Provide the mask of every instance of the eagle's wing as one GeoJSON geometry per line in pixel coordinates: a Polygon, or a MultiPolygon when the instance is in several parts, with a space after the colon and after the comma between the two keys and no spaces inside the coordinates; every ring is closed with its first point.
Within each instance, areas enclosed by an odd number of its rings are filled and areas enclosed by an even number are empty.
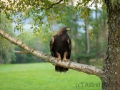
{"type": "Polygon", "coordinates": [[[50,47],[51,55],[54,56],[55,56],[53,51],[54,45],[54,38],[53,36],[50,42],[50,47]]]}
{"type": "Polygon", "coordinates": [[[68,60],[70,58],[71,50],[71,39],[69,37],[67,41],[68,43],[68,60]]]}

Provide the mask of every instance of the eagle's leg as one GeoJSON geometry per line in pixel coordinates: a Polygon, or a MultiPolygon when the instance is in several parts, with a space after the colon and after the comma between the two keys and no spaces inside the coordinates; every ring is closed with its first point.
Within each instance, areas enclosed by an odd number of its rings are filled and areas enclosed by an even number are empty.
{"type": "Polygon", "coordinates": [[[63,62],[64,60],[65,62],[69,60],[66,58],[67,56],[67,52],[64,52],[63,62]]]}
{"type": "Polygon", "coordinates": [[[57,56],[57,60],[61,60],[61,57],[59,53],[57,52],[56,51],[57,56]]]}

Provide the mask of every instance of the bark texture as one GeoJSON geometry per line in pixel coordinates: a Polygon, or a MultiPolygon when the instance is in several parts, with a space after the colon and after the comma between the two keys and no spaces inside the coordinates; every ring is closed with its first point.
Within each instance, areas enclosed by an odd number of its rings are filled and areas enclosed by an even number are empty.
{"type": "Polygon", "coordinates": [[[111,0],[105,0],[106,6],[107,4],[108,19],[109,33],[108,38],[108,42],[107,57],[105,61],[105,63],[103,67],[104,75],[105,76],[102,80],[102,89],[105,90],[120,90],[120,6],[117,1],[114,0],[114,2],[111,0]]]}
{"type": "Polygon", "coordinates": [[[94,66],[87,65],[83,64],[79,64],[74,62],[67,61],[69,62],[65,62],[61,61],[63,62],[56,60],[57,59],[53,57],[42,52],[35,50],[32,48],[31,48],[25,44],[21,41],[13,37],[6,33],[2,30],[0,30],[0,35],[2,36],[12,43],[20,47],[24,50],[27,50],[25,51],[40,58],[42,58],[48,62],[53,63],[51,64],[56,65],[69,68],[71,69],[75,69],[73,70],[84,72],[88,74],[92,74],[98,76],[98,77],[102,77],[103,71],[101,69],[97,68],[94,66]]]}

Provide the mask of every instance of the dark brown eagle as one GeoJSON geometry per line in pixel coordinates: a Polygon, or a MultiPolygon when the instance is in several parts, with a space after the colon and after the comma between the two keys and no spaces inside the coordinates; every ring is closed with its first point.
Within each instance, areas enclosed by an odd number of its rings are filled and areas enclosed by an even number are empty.
{"type": "MultiPolygon", "coordinates": [[[[67,32],[68,31],[71,29],[67,27],[65,27],[63,28],[54,36],[52,38],[50,42],[50,48],[51,54],[52,56],[57,58],[57,60],[68,61],[66,60],[70,59],[71,49],[71,40],[68,35],[67,32]]],[[[64,72],[68,71],[68,68],[61,67],[59,66],[55,66],[55,70],[59,72],[64,72]]]]}

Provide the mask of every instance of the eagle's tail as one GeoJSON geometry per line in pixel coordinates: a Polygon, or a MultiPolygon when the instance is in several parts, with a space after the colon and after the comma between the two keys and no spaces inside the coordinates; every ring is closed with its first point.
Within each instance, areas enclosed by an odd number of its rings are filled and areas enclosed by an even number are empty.
{"type": "Polygon", "coordinates": [[[55,66],[55,71],[60,72],[67,72],[68,70],[68,68],[61,67],[59,66],[55,66]]]}

